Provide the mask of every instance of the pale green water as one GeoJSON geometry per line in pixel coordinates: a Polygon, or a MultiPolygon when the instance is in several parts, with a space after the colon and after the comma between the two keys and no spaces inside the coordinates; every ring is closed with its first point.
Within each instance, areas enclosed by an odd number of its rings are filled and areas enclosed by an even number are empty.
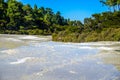
{"type": "Polygon", "coordinates": [[[120,80],[120,42],[103,42],[83,43],[69,43],[55,42],[51,41],[51,37],[49,36],[35,36],[17,35],[0,35],[0,80],[120,80]]]}

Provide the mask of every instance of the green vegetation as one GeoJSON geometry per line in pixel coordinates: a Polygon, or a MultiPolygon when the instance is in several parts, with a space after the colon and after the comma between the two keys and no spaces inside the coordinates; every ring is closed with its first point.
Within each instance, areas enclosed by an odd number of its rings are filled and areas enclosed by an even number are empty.
{"type": "Polygon", "coordinates": [[[85,18],[84,21],[84,25],[82,26],[77,27],[73,26],[70,26],[64,30],[58,33],[54,33],[53,36],[53,40],[55,41],[74,42],[81,42],[96,41],[120,41],[120,0],[100,0],[100,2],[106,6],[108,6],[110,9],[110,11],[97,14],[93,14],[90,18],[85,18]]]}
{"type": "Polygon", "coordinates": [[[53,36],[53,40],[56,41],[71,42],[82,42],[97,41],[120,41],[120,28],[105,28],[99,32],[95,31],[88,32],[84,32],[84,31],[80,33],[75,33],[77,32],[70,33],[66,31],[60,32],[59,34],[55,34],[54,32],[53,36]]]}
{"type": "Polygon", "coordinates": [[[100,0],[100,2],[104,5],[108,6],[110,10],[111,10],[115,11],[120,10],[120,0],[100,0]]]}
{"type": "MultiPolygon", "coordinates": [[[[61,26],[63,26],[67,25],[68,26],[70,22],[74,23],[75,22],[76,24],[76,21],[71,21],[68,19],[64,19],[64,17],[62,17],[60,12],[59,11],[55,13],[50,8],[46,8],[42,7],[38,8],[37,5],[34,5],[33,9],[29,4],[25,5],[20,2],[16,0],[0,0],[0,33],[11,34],[25,34],[42,35],[48,35],[54,33],[52,32],[56,32],[62,29],[61,26]]],[[[77,22],[81,23],[78,21],[77,21],[77,22]]]]}
{"type": "Polygon", "coordinates": [[[55,13],[50,8],[46,8],[42,7],[38,8],[37,5],[34,5],[33,9],[29,4],[25,5],[18,1],[14,0],[9,0],[3,1],[5,0],[0,0],[0,33],[3,34],[19,34],[38,35],[52,35],[54,41],[74,42],[101,41],[120,41],[120,0],[100,0],[100,2],[104,5],[109,7],[110,9],[110,11],[97,14],[93,14],[90,18],[85,18],[84,20],[84,24],[83,24],[79,21],[71,21],[70,19],[66,19],[63,17],[61,15],[59,11],[55,13]]]}

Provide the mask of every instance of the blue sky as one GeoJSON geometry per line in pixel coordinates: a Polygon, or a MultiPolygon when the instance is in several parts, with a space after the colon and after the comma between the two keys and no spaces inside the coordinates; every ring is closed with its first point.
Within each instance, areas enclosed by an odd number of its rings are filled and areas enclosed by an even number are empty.
{"type": "Polygon", "coordinates": [[[46,8],[47,7],[51,8],[54,12],[60,11],[62,16],[64,16],[66,18],[70,18],[72,20],[81,20],[83,23],[84,18],[89,17],[93,14],[96,13],[98,13],[109,10],[106,8],[108,7],[102,6],[102,4],[98,1],[100,0],[19,0],[21,1],[25,4],[30,4],[32,7],[35,3],[38,7],[41,7],[42,6],[46,8]]]}

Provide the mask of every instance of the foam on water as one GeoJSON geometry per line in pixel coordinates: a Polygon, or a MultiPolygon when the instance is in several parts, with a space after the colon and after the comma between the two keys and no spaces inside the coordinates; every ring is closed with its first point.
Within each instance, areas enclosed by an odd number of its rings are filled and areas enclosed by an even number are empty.
{"type": "Polygon", "coordinates": [[[21,42],[23,40],[12,38],[4,38],[5,40],[10,41],[21,42]]]}
{"type": "Polygon", "coordinates": [[[26,58],[18,59],[18,60],[14,62],[10,62],[10,64],[20,64],[24,63],[28,60],[35,59],[32,57],[24,57],[26,58]]]}
{"type": "Polygon", "coordinates": [[[72,48],[73,46],[78,46],[82,48],[82,47],[87,49],[88,48],[88,49],[95,49],[96,48],[101,50],[115,50],[115,49],[120,49],[119,45],[120,45],[120,42],[112,42],[112,41],[104,42],[104,41],[103,42],[87,42],[87,43],[65,43],[67,45],[71,46],[72,45],[72,48]],[[117,47],[116,45],[118,45],[117,47]],[[110,47],[111,45],[112,47],[110,47]],[[114,47],[113,47],[114,44],[114,47]],[[115,46],[116,46],[116,47],[115,46]],[[90,48],[89,48],[90,47],[90,48]]]}
{"type": "Polygon", "coordinates": [[[103,50],[114,50],[114,48],[104,47],[105,46],[101,47],[98,47],[98,49],[103,50]]]}
{"type": "Polygon", "coordinates": [[[120,42],[89,42],[87,43],[80,43],[80,45],[84,45],[93,46],[109,46],[115,44],[119,44],[120,42]]]}
{"type": "Polygon", "coordinates": [[[61,43],[60,45],[60,43],[56,45],[56,44],[54,46],[54,44],[55,43],[57,42],[51,42],[53,43],[52,45],[50,45],[46,44],[48,45],[44,44],[45,45],[39,44],[35,44],[34,46],[38,47],[43,46],[53,49],[55,48],[53,47],[61,47],[70,48],[83,49],[87,49],[91,50],[95,49],[102,50],[114,50],[116,48],[111,47],[107,46],[109,47],[102,45],[104,44],[100,44],[101,46],[99,46],[98,47],[99,43],[98,45],[97,44],[93,44],[93,45],[97,45],[97,46],[91,46],[89,45],[91,44],[81,45],[81,43],[77,43],[73,44],[74,43],[69,43],[65,44],[67,43],[61,43]],[[76,46],[76,44],[77,44],[77,45],[76,46]]]}
{"type": "Polygon", "coordinates": [[[18,50],[16,49],[10,49],[6,50],[2,50],[1,53],[5,53],[10,55],[18,53],[18,50]]]}
{"type": "Polygon", "coordinates": [[[23,36],[25,37],[20,37],[20,39],[40,39],[38,37],[32,36],[23,36]]]}
{"type": "Polygon", "coordinates": [[[69,73],[73,74],[77,74],[78,73],[72,70],[70,70],[69,73]]]}
{"type": "Polygon", "coordinates": [[[25,37],[21,37],[18,39],[22,39],[35,40],[45,40],[47,38],[42,38],[34,36],[23,36],[25,37]]]}

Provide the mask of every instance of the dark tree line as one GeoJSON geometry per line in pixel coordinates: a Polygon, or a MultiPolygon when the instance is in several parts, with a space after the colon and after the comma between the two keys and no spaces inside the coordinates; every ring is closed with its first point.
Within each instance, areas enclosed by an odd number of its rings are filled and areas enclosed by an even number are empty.
{"type": "Polygon", "coordinates": [[[60,29],[61,26],[69,26],[67,25],[74,26],[80,26],[83,24],[79,21],[72,21],[61,16],[61,13],[59,11],[55,13],[53,12],[51,8],[46,8],[42,7],[38,8],[37,5],[34,5],[34,7],[31,7],[29,4],[25,5],[22,3],[18,1],[14,0],[9,0],[3,1],[5,0],[0,0],[0,29],[1,33],[17,33],[15,32],[22,34],[27,34],[31,33],[36,34],[50,34],[60,29]]]}
{"type": "Polygon", "coordinates": [[[100,30],[104,28],[120,28],[120,11],[115,11],[117,12],[105,12],[98,14],[93,14],[91,18],[85,18],[84,21],[84,27],[90,30],[100,30]]]}

